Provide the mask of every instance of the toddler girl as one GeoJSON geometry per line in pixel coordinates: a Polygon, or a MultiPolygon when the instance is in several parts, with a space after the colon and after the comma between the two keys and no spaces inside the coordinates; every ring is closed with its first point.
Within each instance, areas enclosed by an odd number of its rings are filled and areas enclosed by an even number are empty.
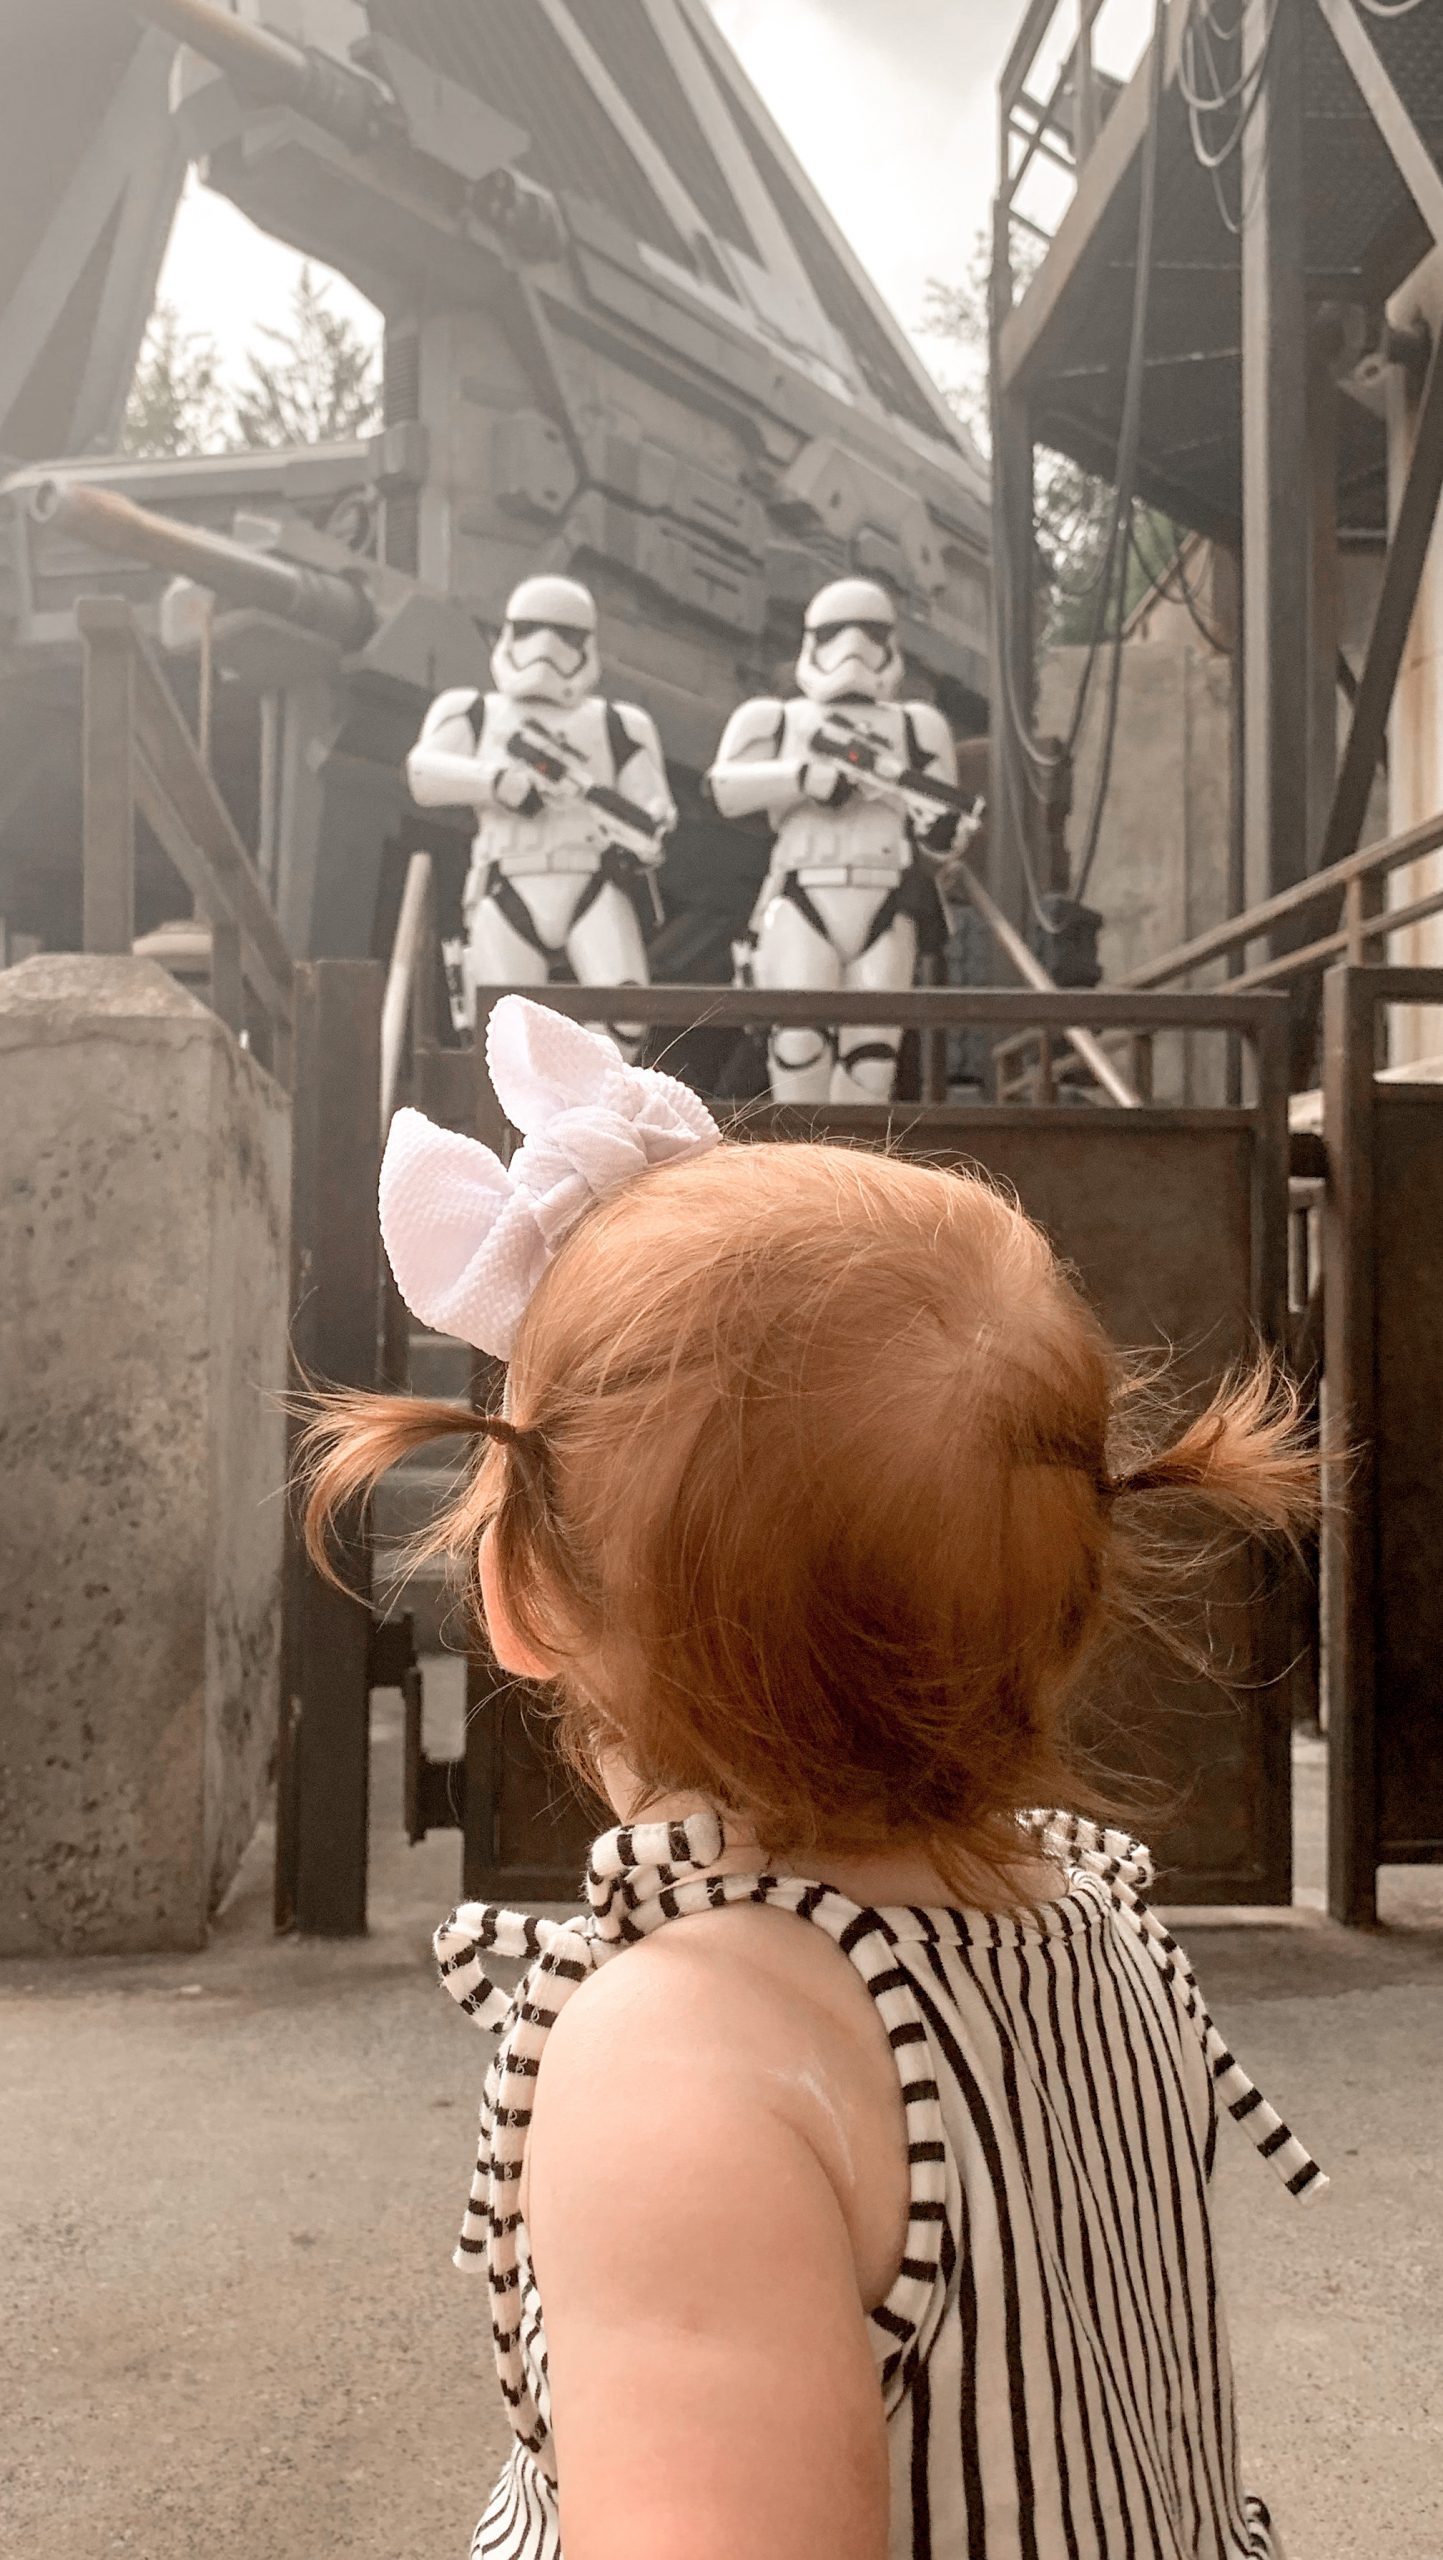
{"type": "MultiPolygon", "coordinates": [[[[514,2447],[472,2545],[479,2560],[994,2560],[1235,2560],[1280,2549],[1240,2471],[1207,2201],[1220,2114],[1237,2117],[1298,2196],[1326,2182],[1222,2044],[1178,1945],[1147,1909],[1148,1853],[1110,1827],[1067,1750],[1067,1703],[1101,1638],[1149,1618],[1147,1500],[1183,1492],[1243,1527],[1286,1532],[1311,1498],[1290,1401],[1261,1373],[1234,1383],[1161,1454],[1126,1446],[1121,1364],[1039,1230],[987,1181],[846,1147],[723,1143],[697,1097],[542,1008],[508,997],[490,1022],[492,1081],[524,1144],[510,1162],[401,1113],[382,1170],[382,1229],[401,1291],[418,1316],[510,1361],[501,1414],[399,1400],[339,1399],[313,1432],[309,1533],[319,1558],[330,1516],[408,1449],[446,1432],[477,1435],[481,1460],[435,1539],[463,1557],[499,1664],[552,1690],[560,1747],[608,1800],[618,1823],[592,1850],[583,1917],[563,1925],[464,1904],[437,1936],[446,1986],[497,2044],[459,2262],[483,2271],[514,2447]],[[533,1959],[513,1999],[487,1981],[490,1955],[533,1959]]],[[[448,2378],[448,2443],[465,2447],[474,2381],[448,2378]]]]}

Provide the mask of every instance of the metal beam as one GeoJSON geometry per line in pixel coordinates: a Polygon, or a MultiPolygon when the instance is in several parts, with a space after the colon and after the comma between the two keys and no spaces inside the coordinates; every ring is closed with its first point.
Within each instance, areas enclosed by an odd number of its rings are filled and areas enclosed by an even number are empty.
{"type": "Polygon", "coordinates": [[[1344,859],[1356,850],[1384,743],[1395,690],[1443,489],[1443,337],[1434,346],[1418,409],[1413,450],[1396,518],[1346,746],[1321,851],[1320,868],[1344,859]]]}
{"type": "Polygon", "coordinates": [[[1437,244],[1443,245],[1443,175],[1415,125],[1351,0],[1314,0],[1370,112],[1403,183],[1437,244]]]}
{"type": "Polygon", "coordinates": [[[86,352],[81,399],[63,423],[56,421],[49,450],[68,452],[100,435],[123,404],[185,168],[184,156],[169,129],[166,100],[171,48],[156,34],[142,40],[106,110],[58,196],[50,220],[0,315],[0,424],[17,408],[46,357],[54,331],[98,250],[106,256],[106,284],[95,343],[86,352]]]}
{"type": "Polygon", "coordinates": [[[1035,708],[1035,508],[1033,435],[1026,399],[1002,389],[996,364],[997,330],[1012,296],[1007,208],[1000,198],[995,206],[990,304],[992,404],[991,502],[992,506],[992,585],[991,596],[993,690],[989,838],[993,886],[1014,922],[1023,915],[1026,870],[1033,841],[1037,779],[1027,759],[1035,708]]]}
{"type": "MultiPolygon", "coordinates": [[[[953,865],[976,912],[989,928],[1007,959],[1029,987],[1052,994],[1060,992],[1054,979],[991,898],[964,859],[953,865]]],[[[1113,1101],[1126,1110],[1140,1109],[1142,1100],[1135,1086],[1123,1075],[1091,1032],[1068,1024],[1065,1034],[1076,1055],[1113,1101]]]]}
{"type": "MultiPolygon", "coordinates": [[[[1073,285],[1098,230],[1109,216],[1141,153],[1148,125],[1150,74],[1146,55],[1102,126],[1095,148],[1044,261],[1019,303],[1008,313],[999,332],[996,359],[1000,388],[1019,388],[1045,367],[1045,341],[1063,312],[1071,313],[1073,285]]],[[[1164,77],[1169,89],[1175,84],[1189,11],[1180,7],[1168,10],[1165,36],[1164,77]]]]}
{"type": "Polygon", "coordinates": [[[1311,534],[1307,489],[1309,336],[1305,278],[1302,0],[1245,0],[1243,24],[1247,60],[1257,66],[1260,86],[1243,137],[1242,333],[1243,619],[1248,685],[1244,811],[1244,874],[1250,906],[1303,877],[1308,867],[1307,803],[1310,679],[1308,648],[1311,534]]]}
{"type": "Polygon", "coordinates": [[[1341,611],[1338,540],[1338,390],[1324,352],[1315,343],[1309,380],[1308,413],[1309,516],[1311,539],[1308,645],[1309,709],[1306,828],[1307,868],[1320,866],[1336,785],[1338,766],[1338,715],[1337,670],[1340,651],[1341,611]]]}

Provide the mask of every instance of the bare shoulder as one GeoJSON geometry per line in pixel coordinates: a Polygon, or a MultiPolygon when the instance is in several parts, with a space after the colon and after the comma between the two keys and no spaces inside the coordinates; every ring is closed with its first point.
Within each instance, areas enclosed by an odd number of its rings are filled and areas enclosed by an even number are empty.
{"type": "Polygon", "coordinates": [[[896,2069],[882,2021],[854,1967],[820,1929],[783,1911],[736,1904],[669,1923],[602,1967],[568,2002],[551,2033],[536,2084],[523,2211],[541,2239],[557,2184],[621,2197],[628,2166],[641,2154],[653,2164],[644,2203],[647,2215],[701,2221],[735,2212],[740,2189],[754,2202],[762,2182],[795,2196],[798,2177],[815,2175],[830,2196],[855,2283],[868,2305],[883,2298],[895,2272],[906,2220],[906,2137],[896,2069]]]}
{"type": "Polygon", "coordinates": [[[738,1903],[668,1922],[598,1969],[566,2005],[547,2045],[547,2065],[560,2080],[553,2053],[592,2063],[601,2049],[614,2050],[617,2038],[681,2058],[702,2069],[716,2056],[734,2067],[739,2061],[765,2061],[779,2047],[792,2053],[799,2037],[829,2036],[837,2019],[852,2021],[873,2006],[854,1969],[822,1931],[786,1911],[738,1903]]]}
{"type": "Polygon", "coordinates": [[[661,2560],[681,2549],[693,2560],[731,2560],[738,2551],[785,2550],[789,2560],[885,2560],[889,2474],[881,2397],[848,2213],[796,2094],[813,2070],[818,2030],[800,1967],[838,1955],[787,1914],[731,1907],[667,1925],[617,1956],[573,1993],[550,2032],[537,2080],[527,2154],[531,2193],[522,2206],[544,2316],[564,2539],[571,2560],[661,2560]]]}

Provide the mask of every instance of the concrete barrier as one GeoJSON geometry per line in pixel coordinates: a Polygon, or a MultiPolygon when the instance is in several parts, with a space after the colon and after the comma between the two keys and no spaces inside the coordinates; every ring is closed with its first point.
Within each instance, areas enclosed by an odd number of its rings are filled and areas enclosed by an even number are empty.
{"type": "Polygon", "coordinates": [[[253,1830],[265,1796],[276,1729],[281,1652],[285,1364],[288,1303],[289,1100],[216,1019],[151,961],[46,954],[0,973],[0,1954],[115,1953],[198,1946],[253,1830]]]}

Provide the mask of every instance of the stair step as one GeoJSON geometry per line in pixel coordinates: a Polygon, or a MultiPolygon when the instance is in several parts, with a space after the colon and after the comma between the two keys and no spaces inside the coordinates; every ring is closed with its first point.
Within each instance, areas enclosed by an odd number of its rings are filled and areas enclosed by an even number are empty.
{"type": "Polygon", "coordinates": [[[469,1401],[473,1354],[467,1344],[421,1330],[413,1330],[409,1339],[410,1383],[413,1392],[424,1396],[462,1402],[469,1401]]]}
{"type": "Polygon", "coordinates": [[[430,1463],[429,1457],[412,1460],[393,1470],[378,1486],[372,1500],[372,1518],[377,1539],[384,1543],[400,1543],[428,1529],[457,1491],[460,1467],[430,1463]]]}
{"type": "Polygon", "coordinates": [[[388,1619],[412,1616],[416,1646],[422,1654],[454,1652],[463,1646],[465,1634],[464,1614],[458,1600],[455,1581],[439,1562],[428,1564],[399,1585],[394,1581],[402,1551],[398,1545],[379,1542],[374,1552],[374,1586],[377,1602],[388,1619]]]}

